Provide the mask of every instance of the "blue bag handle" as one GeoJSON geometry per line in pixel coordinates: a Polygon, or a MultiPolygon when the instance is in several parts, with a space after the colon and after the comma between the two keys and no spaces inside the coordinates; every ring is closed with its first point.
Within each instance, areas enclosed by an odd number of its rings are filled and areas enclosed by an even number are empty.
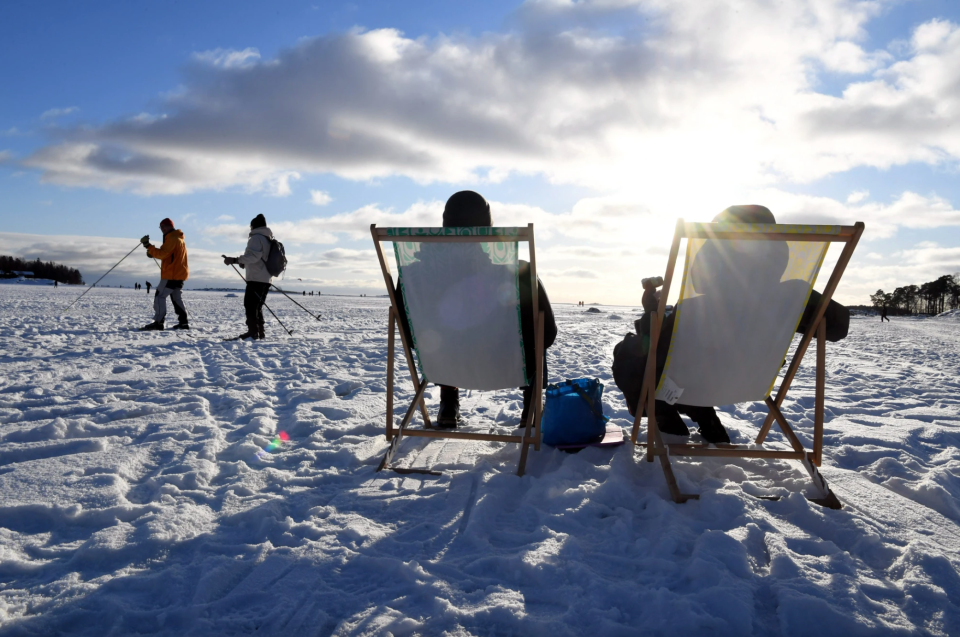
{"type": "Polygon", "coordinates": [[[602,410],[598,410],[593,400],[589,397],[586,394],[577,384],[573,383],[571,384],[575,392],[587,403],[594,415],[601,419],[605,423],[609,421],[609,417],[603,414],[602,410]]]}

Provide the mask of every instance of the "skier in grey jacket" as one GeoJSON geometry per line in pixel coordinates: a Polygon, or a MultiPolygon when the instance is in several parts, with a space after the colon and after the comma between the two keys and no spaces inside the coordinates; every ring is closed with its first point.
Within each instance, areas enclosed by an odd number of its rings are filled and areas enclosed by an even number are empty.
{"type": "Polygon", "coordinates": [[[224,257],[225,265],[238,264],[246,271],[246,288],[244,297],[247,331],[237,338],[260,340],[265,338],[265,325],[262,310],[273,278],[267,269],[266,264],[271,249],[272,231],[267,227],[264,215],[258,214],[250,223],[251,230],[244,254],[238,257],[224,257]]]}

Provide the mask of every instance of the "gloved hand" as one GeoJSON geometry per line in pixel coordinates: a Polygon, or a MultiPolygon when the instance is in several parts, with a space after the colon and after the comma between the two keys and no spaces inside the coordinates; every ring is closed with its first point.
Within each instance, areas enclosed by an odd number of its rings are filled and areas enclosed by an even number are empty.
{"type": "Polygon", "coordinates": [[[142,244],[145,248],[149,246],[150,244],[150,240],[149,235],[144,235],[140,240],[142,244]]]}
{"type": "Polygon", "coordinates": [[[226,265],[230,265],[239,263],[239,261],[237,257],[232,257],[224,256],[224,264],[226,265]]]}
{"type": "Polygon", "coordinates": [[[643,288],[645,289],[654,290],[659,287],[663,285],[663,278],[659,276],[654,277],[643,278],[641,282],[643,288]]]}

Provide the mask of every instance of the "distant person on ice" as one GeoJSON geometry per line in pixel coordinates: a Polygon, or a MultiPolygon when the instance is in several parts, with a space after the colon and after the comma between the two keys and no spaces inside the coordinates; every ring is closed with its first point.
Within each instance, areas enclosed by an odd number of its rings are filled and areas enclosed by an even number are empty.
{"type": "Polygon", "coordinates": [[[148,294],[149,295],[152,285],[149,281],[146,281],[147,292],[148,294]]]}
{"type": "MultiPolygon", "coordinates": [[[[161,261],[161,280],[156,289],[154,304],[155,313],[153,322],[140,329],[145,331],[154,330],[163,330],[166,311],[166,298],[170,297],[179,322],[172,329],[189,329],[187,312],[182,300],[182,288],[189,275],[187,253],[183,232],[174,228],[174,224],[168,217],[160,221],[160,229],[163,234],[163,241],[160,249],[152,245],[148,235],[144,236],[141,241],[147,251],[147,256],[161,261]]],[[[147,282],[148,295],[151,283],[147,282]]]]}
{"type": "Polygon", "coordinates": [[[881,309],[881,323],[885,320],[889,323],[889,319],[887,315],[888,309],[887,311],[887,306],[884,304],[881,309]]]}
{"type": "Polygon", "coordinates": [[[238,257],[224,257],[225,265],[238,264],[246,270],[246,286],[244,298],[247,331],[239,336],[238,339],[248,339],[261,340],[265,338],[265,327],[263,309],[272,279],[266,265],[270,250],[273,234],[266,224],[265,217],[259,213],[250,223],[251,230],[244,254],[238,257]]]}
{"type": "MultiPolygon", "coordinates": [[[[472,191],[462,191],[454,194],[447,200],[442,219],[442,227],[488,227],[493,225],[489,203],[479,194],[472,191]]],[[[532,295],[528,262],[519,260],[519,277],[521,316],[521,328],[524,346],[524,356],[528,369],[535,369],[534,326],[532,311],[532,295]]],[[[461,420],[459,409],[459,388],[440,385],[440,403],[436,423],[438,428],[456,428],[461,420]]],[[[556,341],[557,327],[551,305],[545,289],[538,277],[538,309],[544,313],[544,349],[548,348],[556,341]]],[[[523,389],[523,407],[520,426],[525,425],[533,392],[529,385],[523,389]]],[[[399,321],[410,343],[411,333],[405,312],[399,312],[399,321]]],[[[399,307],[404,307],[402,289],[398,284],[397,291],[399,307]]],[[[547,375],[546,357],[544,352],[543,373],[545,387],[547,375]]]]}

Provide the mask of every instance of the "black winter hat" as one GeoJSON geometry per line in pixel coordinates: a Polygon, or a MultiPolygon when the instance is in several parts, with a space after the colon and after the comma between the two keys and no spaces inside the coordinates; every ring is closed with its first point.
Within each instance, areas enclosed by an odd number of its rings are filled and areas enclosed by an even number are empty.
{"type": "Polygon", "coordinates": [[[263,214],[259,214],[251,220],[250,225],[251,229],[254,229],[267,226],[265,218],[263,214]]]}
{"type": "Polygon", "coordinates": [[[712,221],[716,223],[721,222],[745,223],[777,224],[773,214],[767,207],[759,205],[735,205],[727,208],[716,216],[712,221]]]}
{"type": "Polygon", "coordinates": [[[461,191],[454,194],[447,200],[443,215],[443,227],[460,227],[493,226],[489,205],[481,195],[473,191],[461,191]]]}
{"type": "MultiPolygon", "coordinates": [[[[790,251],[786,241],[752,241],[743,246],[725,246],[723,242],[710,242],[697,253],[693,263],[690,278],[694,288],[699,293],[706,293],[723,279],[736,279],[749,275],[752,286],[767,291],[778,283],[790,260],[790,251]]],[[[714,218],[712,222],[775,224],[777,220],[769,209],[760,205],[734,205],[725,209],[714,218]]]]}

